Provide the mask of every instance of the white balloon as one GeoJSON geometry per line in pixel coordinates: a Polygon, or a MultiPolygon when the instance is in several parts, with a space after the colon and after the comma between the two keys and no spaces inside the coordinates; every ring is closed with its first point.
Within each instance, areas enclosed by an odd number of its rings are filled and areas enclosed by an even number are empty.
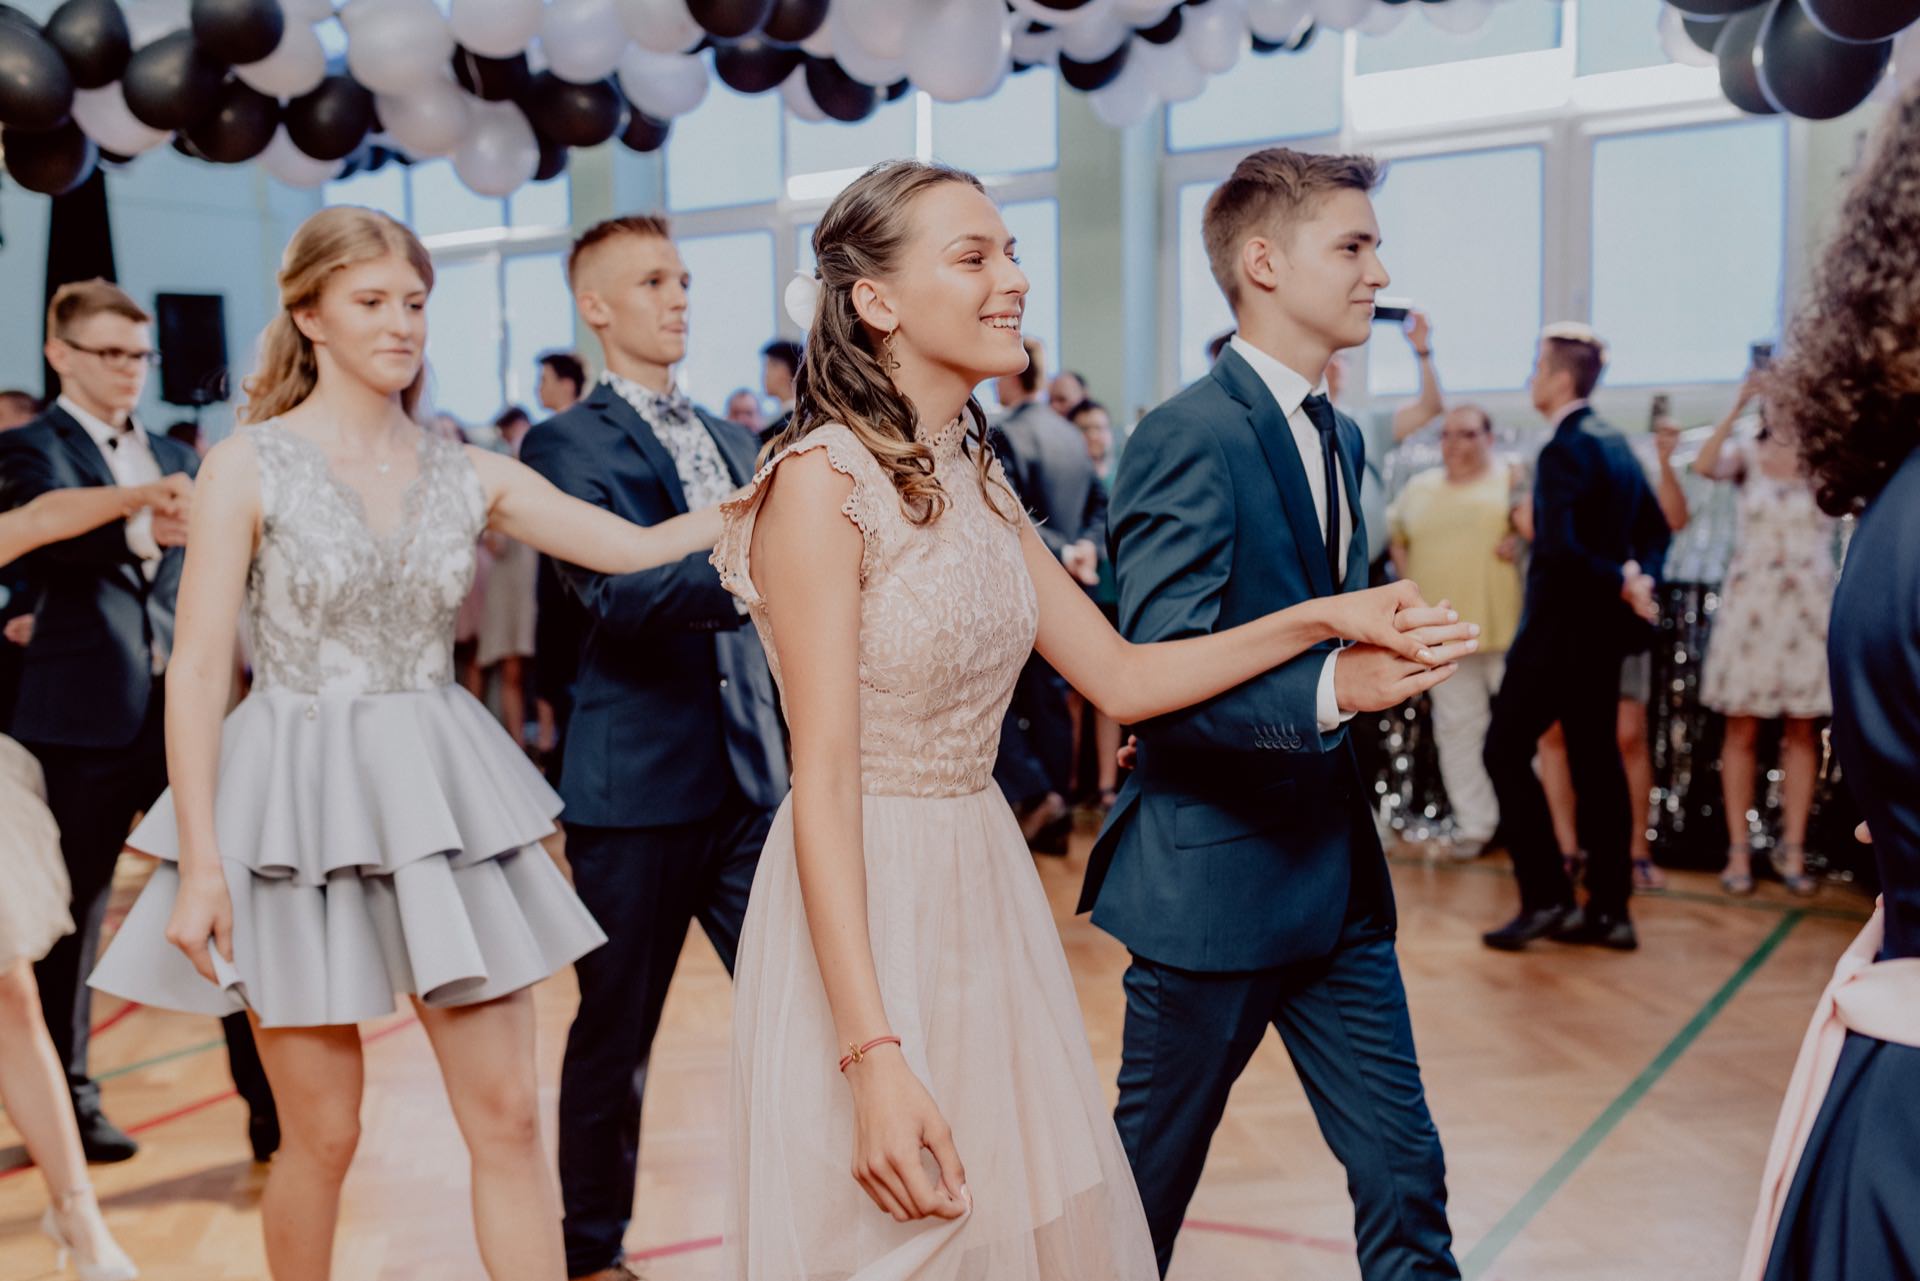
{"type": "Polygon", "coordinates": [[[832,37],[836,50],[843,54],[851,52],[850,46],[855,45],[875,59],[887,62],[904,61],[907,39],[910,28],[924,6],[916,0],[833,0],[827,21],[835,27],[832,37]]]}
{"type": "Polygon", "coordinates": [[[1127,129],[1145,122],[1161,104],[1150,91],[1140,91],[1129,88],[1123,92],[1117,81],[1087,95],[1087,100],[1096,117],[1113,129],[1127,129]]]}
{"type": "Polygon", "coordinates": [[[233,72],[242,82],[259,92],[276,98],[289,99],[301,96],[318,87],[327,74],[325,52],[313,28],[304,22],[289,21],[275,50],[266,59],[235,67],[233,72]]]}
{"type": "Polygon", "coordinates": [[[907,71],[914,85],[938,101],[959,102],[986,95],[1006,72],[1012,47],[1007,12],[1000,0],[939,0],[909,32],[906,49],[907,71]]]}
{"type": "Polygon", "coordinates": [[[618,69],[620,86],[630,102],[648,115],[664,120],[688,113],[700,105],[709,90],[709,76],[705,63],[694,55],[660,54],[634,44],[622,54],[618,69]]]}
{"type": "Polygon", "coordinates": [[[460,45],[482,57],[503,58],[522,53],[540,31],[543,13],[541,0],[451,0],[449,24],[460,45]]]}
{"type": "Polygon", "coordinates": [[[454,36],[432,0],[354,0],[340,15],[348,35],[347,65],[356,80],[375,93],[405,94],[424,80],[442,73],[454,52],[454,36]]]}
{"type": "Polygon", "coordinates": [[[804,52],[816,58],[832,58],[834,54],[834,46],[831,23],[822,22],[812,35],[800,43],[799,48],[804,52]]]}
{"type": "Polygon", "coordinates": [[[1683,65],[1702,68],[1717,66],[1717,58],[1713,53],[1698,46],[1686,33],[1681,12],[1663,4],[1658,21],[1662,48],[1671,61],[1683,65]]]}
{"type": "Polygon", "coordinates": [[[1379,4],[1374,10],[1356,29],[1359,33],[1370,36],[1382,36],[1388,34],[1400,25],[1412,7],[1408,4],[1396,5],[1379,4]]]}
{"type": "Polygon", "coordinates": [[[814,123],[825,122],[828,118],[813,100],[806,84],[804,67],[798,67],[780,84],[780,92],[788,112],[799,119],[814,123]]]}
{"type": "Polygon", "coordinates": [[[1103,17],[1078,23],[1061,31],[1061,53],[1075,61],[1094,62],[1106,57],[1131,36],[1131,30],[1116,13],[1110,12],[1103,17]]]}
{"type": "Polygon", "coordinates": [[[335,177],[342,162],[318,160],[301,152],[282,126],[256,160],[272,176],[289,185],[304,188],[316,187],[335,177]]]}
{"type": "Polygon", "coordinates": [[[606,78],[617,67],[630,39],[614,0],[555,0],[547,6],[541,28],[541,41],[552,73],[571,82],[588,83],[606,78]]]}
{"type": "Polygon", "coordinates": [[[1198,96],[1206,88],[1207,77],[1193,61],[1178,41],[1168,45],[1155,45],[1145,41],[1137,41],[1131,59],[1145,57],[1151,91],[1164,102],[1172,104],[1188,101],[1198,96]]]}
{"type": "Polygon", "coordinates": [[[1184,18],[1180,40],[1192,61],[1204,74],[1217,75],[1230,71],[1249,47],[1247,19],[1244,8],[1230,0],[1214,0],[1209,4],[1189,11],[1184,18]]]}
{"type": "Polygon", "coordinates": [[[1011,58],[1024,64],[1044,65],[1054,63],[1060,50],[1061,33],[1054,29],[1038,32],[1028,31],[1028,24],[1016,19],[1014,32],[1011,38],[1011,58]]]}
{"type": "Polygon", "coordinates": [[[450,80],[439,78],[426,81],[414,91],[404,95],[376,94],[376,109],[385,133],[415,157],[441,156],[450,153],[464,140],[472,124],[472,98],[450,80]]]}
{"type": "Polygon", "coordinates": [[[1128,25],[1136,27],[1152,26],[1162,20],[1182,0],[1118,0],[1116,11],[1128,25]]]}
{"type": "Polygon", "coordinates": [[[687,51],[700,42],[706,33],[690,15],[683,0],[618,0],[617,6],[621,22],[632,39],[651,51],[663,53],[678,53],[687,51]]]}
{"type": "Polygon", "coordinates": [[[1920,23],[1908,28],[1894,40],[1892,68],[1888,78],[1901,88],[1920,82],[1920,23]]]}
{"type": "Polygon", "coordinates": [[[1442,4],[1430,4],[1423,6],[1428,20],[1434,27],[1451,34],[1467,34],[1480,29],[1492,12],[1492,0],[1449,0],[1442,4]]]}
{"type": "Polygon", "coordinates": [[[1277,43],[1289,41],[1298,35],[1305,26],[1313,20],[1312,0],[1247,0],[1246,12],[1250,29],[1254,35],[1268,42],[1277,43]]]}
{"type": "Polygon", "coordinates": [[[285,17],[290,24],[296,21],[311,24],[333,17],[334,11],[332,0],[282,0],[281,6],[285,17]]]}
{"type": "Polygon", "coordinates": [[[1333,30],[1347,30],[1360,24],[1370,13],[1377,0],[1313,0],[1313,12],[1319,24],[1333,30]]]}
{"type": "Polygon", "coordinates": [[[169,131],[154,128],[135,117],[127,107],[121,82],[116,81],[101,88],[75,90],[71,110],[72,117],[86,135],[102,148],[126,156],[137,155],[168,140],[171,136],[169,131]]]}
{"type": "Polygon", "coordinates": [[[482,196],[504,197],[532,179],[539,167],[539,144],[531,125],[517,107],[510,103],[477,102],[474,107],[474,123],[467,137],[453,153],[452,162],[457,176],[471,190],[482,196]]]}
{"type": "Polygon", "coordinates": [[[887,58],[874,54],[852,39],[843,39],[836,35],[836,60],[845,71],[856,80],[875,87],[888,86],[907,75],[906,57],[887,58]]]}

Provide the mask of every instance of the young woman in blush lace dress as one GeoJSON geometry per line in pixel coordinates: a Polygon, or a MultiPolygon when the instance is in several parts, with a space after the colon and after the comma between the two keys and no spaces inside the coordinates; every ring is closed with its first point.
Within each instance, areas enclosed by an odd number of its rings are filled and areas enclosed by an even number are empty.
{"type": "Polygon", "coordinates": [[[795,416],[752,486],[724,506],[727,527],[713,556],[727,586],[748,604],[781,687],[793,739],[794,791],[776,818],[752,891],[735,974],[734,1100],[726,1276],[764,1281],[1151,1281],[1158,1273],[1140,1202],[1093,1066],[1069,970],[1025,841],[991,777],[1002,714],[1026,656],[1037,650],[1102,709],[1122,721],[1142,720],[1210,697],[1334,635],[1374,641],[1404,654],[1403,691],[1432,686],[1472,644],[1408,585],[1316,601],[1222,634],[1142,647],[1123,642],[1031,529],[984,446],[984,421],[971,388],[1024,367],[1019,322],[1028,288],[1003,221],[975,178],[937,166],[898,161],[873,169],[836,198],[813,234],[819,279],[793,288],[815,297],[795,416]]]}
{"type": "Polygon", "coordinates": [[[488,712],[453,682],[453,620],[473,575],[476,540],[489,529],[606,573],[628,572],[673,561],[711,544],[720,526],[713,509],[644,530],[561,493],[514,460],[433,437],[417,424],[432,263],[413,233],[379,212],[339,206],[312,216],[292,238],[280,273],[281,311],[270,323],[244,415],[251,426],[211,452],[199,476],[169,686],[166,744],[173,783],[128,843],[163,860],[92,979],[96,986],[145,1004],[217,1014],[248,1010],[281,1113],[285,1141],[271,1168],[262,1203],[268,1263],[275,1281],[317,1281],[328,1276],[340,1190],[357,1141],[363,1070],[358,1023],[393,1011],[396,992],[410,995],[433,1048],[471,1158],[474,1217],[484,1269],[497,1281],[563,1277],[559,1202],[539,1132],[531,985],[605,940],[539,842],[551,831],[559,800],[488,712]],[[245,607],[253,636],[254,686],[223,726],[236,615],[245,607]]]}

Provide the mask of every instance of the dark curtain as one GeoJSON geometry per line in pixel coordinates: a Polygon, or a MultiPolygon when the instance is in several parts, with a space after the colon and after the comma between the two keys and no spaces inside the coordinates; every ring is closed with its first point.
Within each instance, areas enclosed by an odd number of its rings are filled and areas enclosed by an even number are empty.
{"type": "MultiPolygon", "coordinates": [[[[105,171],[98,169],[77,188],[63,196],[52,197],[48,233],[44,306],[62,284],[94,278],[117,280],[108,208],[105,171]]],[[[50,403],[59,392],[58,377],[48,365],[44,369],[44,400],[50,403]]]]}

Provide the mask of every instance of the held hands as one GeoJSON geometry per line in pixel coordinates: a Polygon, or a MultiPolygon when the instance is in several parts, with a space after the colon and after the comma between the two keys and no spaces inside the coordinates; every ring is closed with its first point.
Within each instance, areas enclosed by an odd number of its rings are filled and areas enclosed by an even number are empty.
{"type": "Polygon", "coordinates": [[[1654,421],[1653,428],[1657,458],[1663,466],[1670,465],[1672,457],[1680,440],[1681,427],[1673,418],[1664,415],[1654,421]]]}
{"type": "Polygon", "coordinates": [[[231,899],[216,860],[214,871],[194,873],[182,870],[179,891],[165,933],[166,939],[186,954],[197,972],[210,982],[218,984],[209,949],[209,942],[229,964],[233,961],[231,899]]]}
{"type": "Polygon", "coordinates": [[[1659,620],[1658,607],[1653,598],[1654,580],[1642,571],[1637,561],[1627,561],[1622,568],[1621,597],[1639,618],[1650,624],[1657,624],[1659,620]]]}
{"type": "Polygon", "coordinates": [[[162,547],[186,546],[194,482],[183,473],[174,473],[160,480],[137,488],[137,507],[151,508],[153,515],[152,531],[155,541],[162,547]]]}
{"type": "Polygon", "coordinates": [[[7,621],[0,633],[7,642],[23,648],[30,644],[35,628],[36,614],[23,614],[7,621]]]}
{"type": "Polygon", "coordinates": [[[948,1126],[934,1101],[907,1064],[897,1045],[878,1047],[845,1071],[854,1094],[855,1134],[852,1175],[877,1206],[900,1223],[928,1217],[956,1219],[967,1212],[969,1201],[964,1172],[948,1126]],[[937,1184],[929,1179],[921,1155],[923,1149],[932,1153],[941,1173],[937,1184]]]}
{"type": "Polygon", "coordinates": [[[1060,555],[1063,564],[1074,578],[1084,586],[1093,587],[1099,585],[1098,566],[1099,555],[1097,547],[1092,541],[1084,539],[1062,548],[1060,555]]]}
{"type": "Polygon", "coordinates": [[[1401,658],[1429,667],[1451,663],[1477,649],[1478,625],[1463,622],[1444,600],[1439,606],[1427,606],[1416,584],[1406,579],[1380,587],[1326,598],[1333,634],[1342,639],[1382,649],[1401,658]]]}

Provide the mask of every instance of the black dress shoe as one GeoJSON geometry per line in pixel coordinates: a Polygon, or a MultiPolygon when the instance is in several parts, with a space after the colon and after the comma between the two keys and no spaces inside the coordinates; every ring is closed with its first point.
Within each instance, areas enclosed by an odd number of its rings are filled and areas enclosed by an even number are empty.
{"type": "Polygon", "coordinates": [[[1637,949],[1637,937],[1631,921],[1624,916],[1610,917],[1586,911],[1577,910],[1567,915],[1566,921],[1551,934],[1555,942],[1590,945],[1621,951],[1631,951],[1637,949]]]}
{"type": "Polygon", "coordinates": [[[1483,943],[1492,949],[1516,952],[1524,949],[1529,943],[1554,933],[1560,929],[1575,910],[1567,907],[1551,907],[1537,910],[1524,910],[1506,925],[1483,934],[1483,943]]]}
{"type": "Polygon", "coordinates": [[[75,1110],[84,1155],[89,1163],[108,1164],[131,1159],[140,1150],[137,1141],[106,1118],[97,1107],[75,1110]]]}
{"type": "Polygon", "coordinates": [[[276,1111],[263,1114],[254,1114],[249,1118],[248,1135],[255,1162],[263,1164],[269,1162],[281,1144],[281,1133],[276,1111]]]}

